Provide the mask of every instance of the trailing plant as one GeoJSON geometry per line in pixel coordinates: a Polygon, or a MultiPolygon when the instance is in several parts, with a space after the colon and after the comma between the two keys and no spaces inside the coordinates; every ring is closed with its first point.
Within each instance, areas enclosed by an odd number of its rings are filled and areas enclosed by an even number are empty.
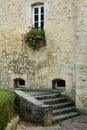
{"type": "Polygon", "coordinates": [[[4,130],[8,122],[10,121],[14,114],[14,100],[15,96],[14,92],[8,90],[0,89],[0,130],[4,130]]]}
{"type": "Polygon", "coordinates": [[[21,41],[22,43],[27,45],[31,48],[35,50],[38,50],[43,47],[46,46],[46,42],[45,31],[44,30],[40,30],[33,28],[29,27],[28,33],[27,31],[25,34],[21,34],[21,41]]]}

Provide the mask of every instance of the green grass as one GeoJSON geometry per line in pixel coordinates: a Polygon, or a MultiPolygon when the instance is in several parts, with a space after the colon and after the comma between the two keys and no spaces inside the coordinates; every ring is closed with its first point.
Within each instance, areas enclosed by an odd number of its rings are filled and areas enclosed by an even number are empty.
{"type": "Polygon", "coordinates": [[[0,89],[0,130],[4,130],[5,128],[5,127],[9,121],[10,121],[14,114],[14,102],[15,96],[14,92],[6,89],[0,89]]]}

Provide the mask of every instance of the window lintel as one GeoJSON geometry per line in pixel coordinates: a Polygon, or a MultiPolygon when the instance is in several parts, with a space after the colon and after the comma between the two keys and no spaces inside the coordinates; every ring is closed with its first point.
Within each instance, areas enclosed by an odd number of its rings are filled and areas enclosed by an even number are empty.
{"type": "Polygon", "coordinates": [[[30,5],[33,6],[37,6],[45,4],[42,2],[37,2],[30,5]]]}

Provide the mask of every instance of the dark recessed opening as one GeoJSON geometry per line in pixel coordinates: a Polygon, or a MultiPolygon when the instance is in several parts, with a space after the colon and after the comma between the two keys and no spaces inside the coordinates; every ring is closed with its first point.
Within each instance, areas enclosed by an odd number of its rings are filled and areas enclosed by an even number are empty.
{"type": "Polygon", "coordinates": [[[23,79],[19,80],[19,85],[25,85],[25,80],[21,80],[23,79]]]}
{"type": "Polygon", "coordinates": [[[14,88],[20,88],[25,87],[25,80],[24,80],[20,78],[16,79],[14,79],[14,88]]]}
{"type": "Polygon", "coordinates": [[[65,81],[63,80],[58,80],[57,82],[57,86],[61,87],[65,87],[65,81]]]}
{"type": "Polygon", "coordinates": [[[55,89],[59,88],[63,88],[67,85],[66,84],[65,80],[59,79],[54,79],[52,82],[52,88],[55,89]]]}

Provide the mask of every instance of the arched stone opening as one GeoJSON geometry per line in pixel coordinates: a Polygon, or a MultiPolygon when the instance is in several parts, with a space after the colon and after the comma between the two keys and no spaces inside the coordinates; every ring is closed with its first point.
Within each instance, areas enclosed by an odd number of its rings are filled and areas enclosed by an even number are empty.
{"type": "Polygon", "coordinates": [[[14,88],[25,88],[25,80],[21,78],[18,78],[14,79],[14,88]]]}
{"type": "Polygon", "coordinates": [[[52,82],[52,88],[55,89],[65,89],[66,85],[66,81],[62,79],[54,79],[52,82]]]}
{"type": "Polygon", "coordinates": [[[18,88],[24,88],[25,89],[29,87],[29,84],[27,80],[27,75],[25,74],[11,74],[11,79],[9,81],[9,87],[11,88],[15,88],[13,89],[18,88]]]}

